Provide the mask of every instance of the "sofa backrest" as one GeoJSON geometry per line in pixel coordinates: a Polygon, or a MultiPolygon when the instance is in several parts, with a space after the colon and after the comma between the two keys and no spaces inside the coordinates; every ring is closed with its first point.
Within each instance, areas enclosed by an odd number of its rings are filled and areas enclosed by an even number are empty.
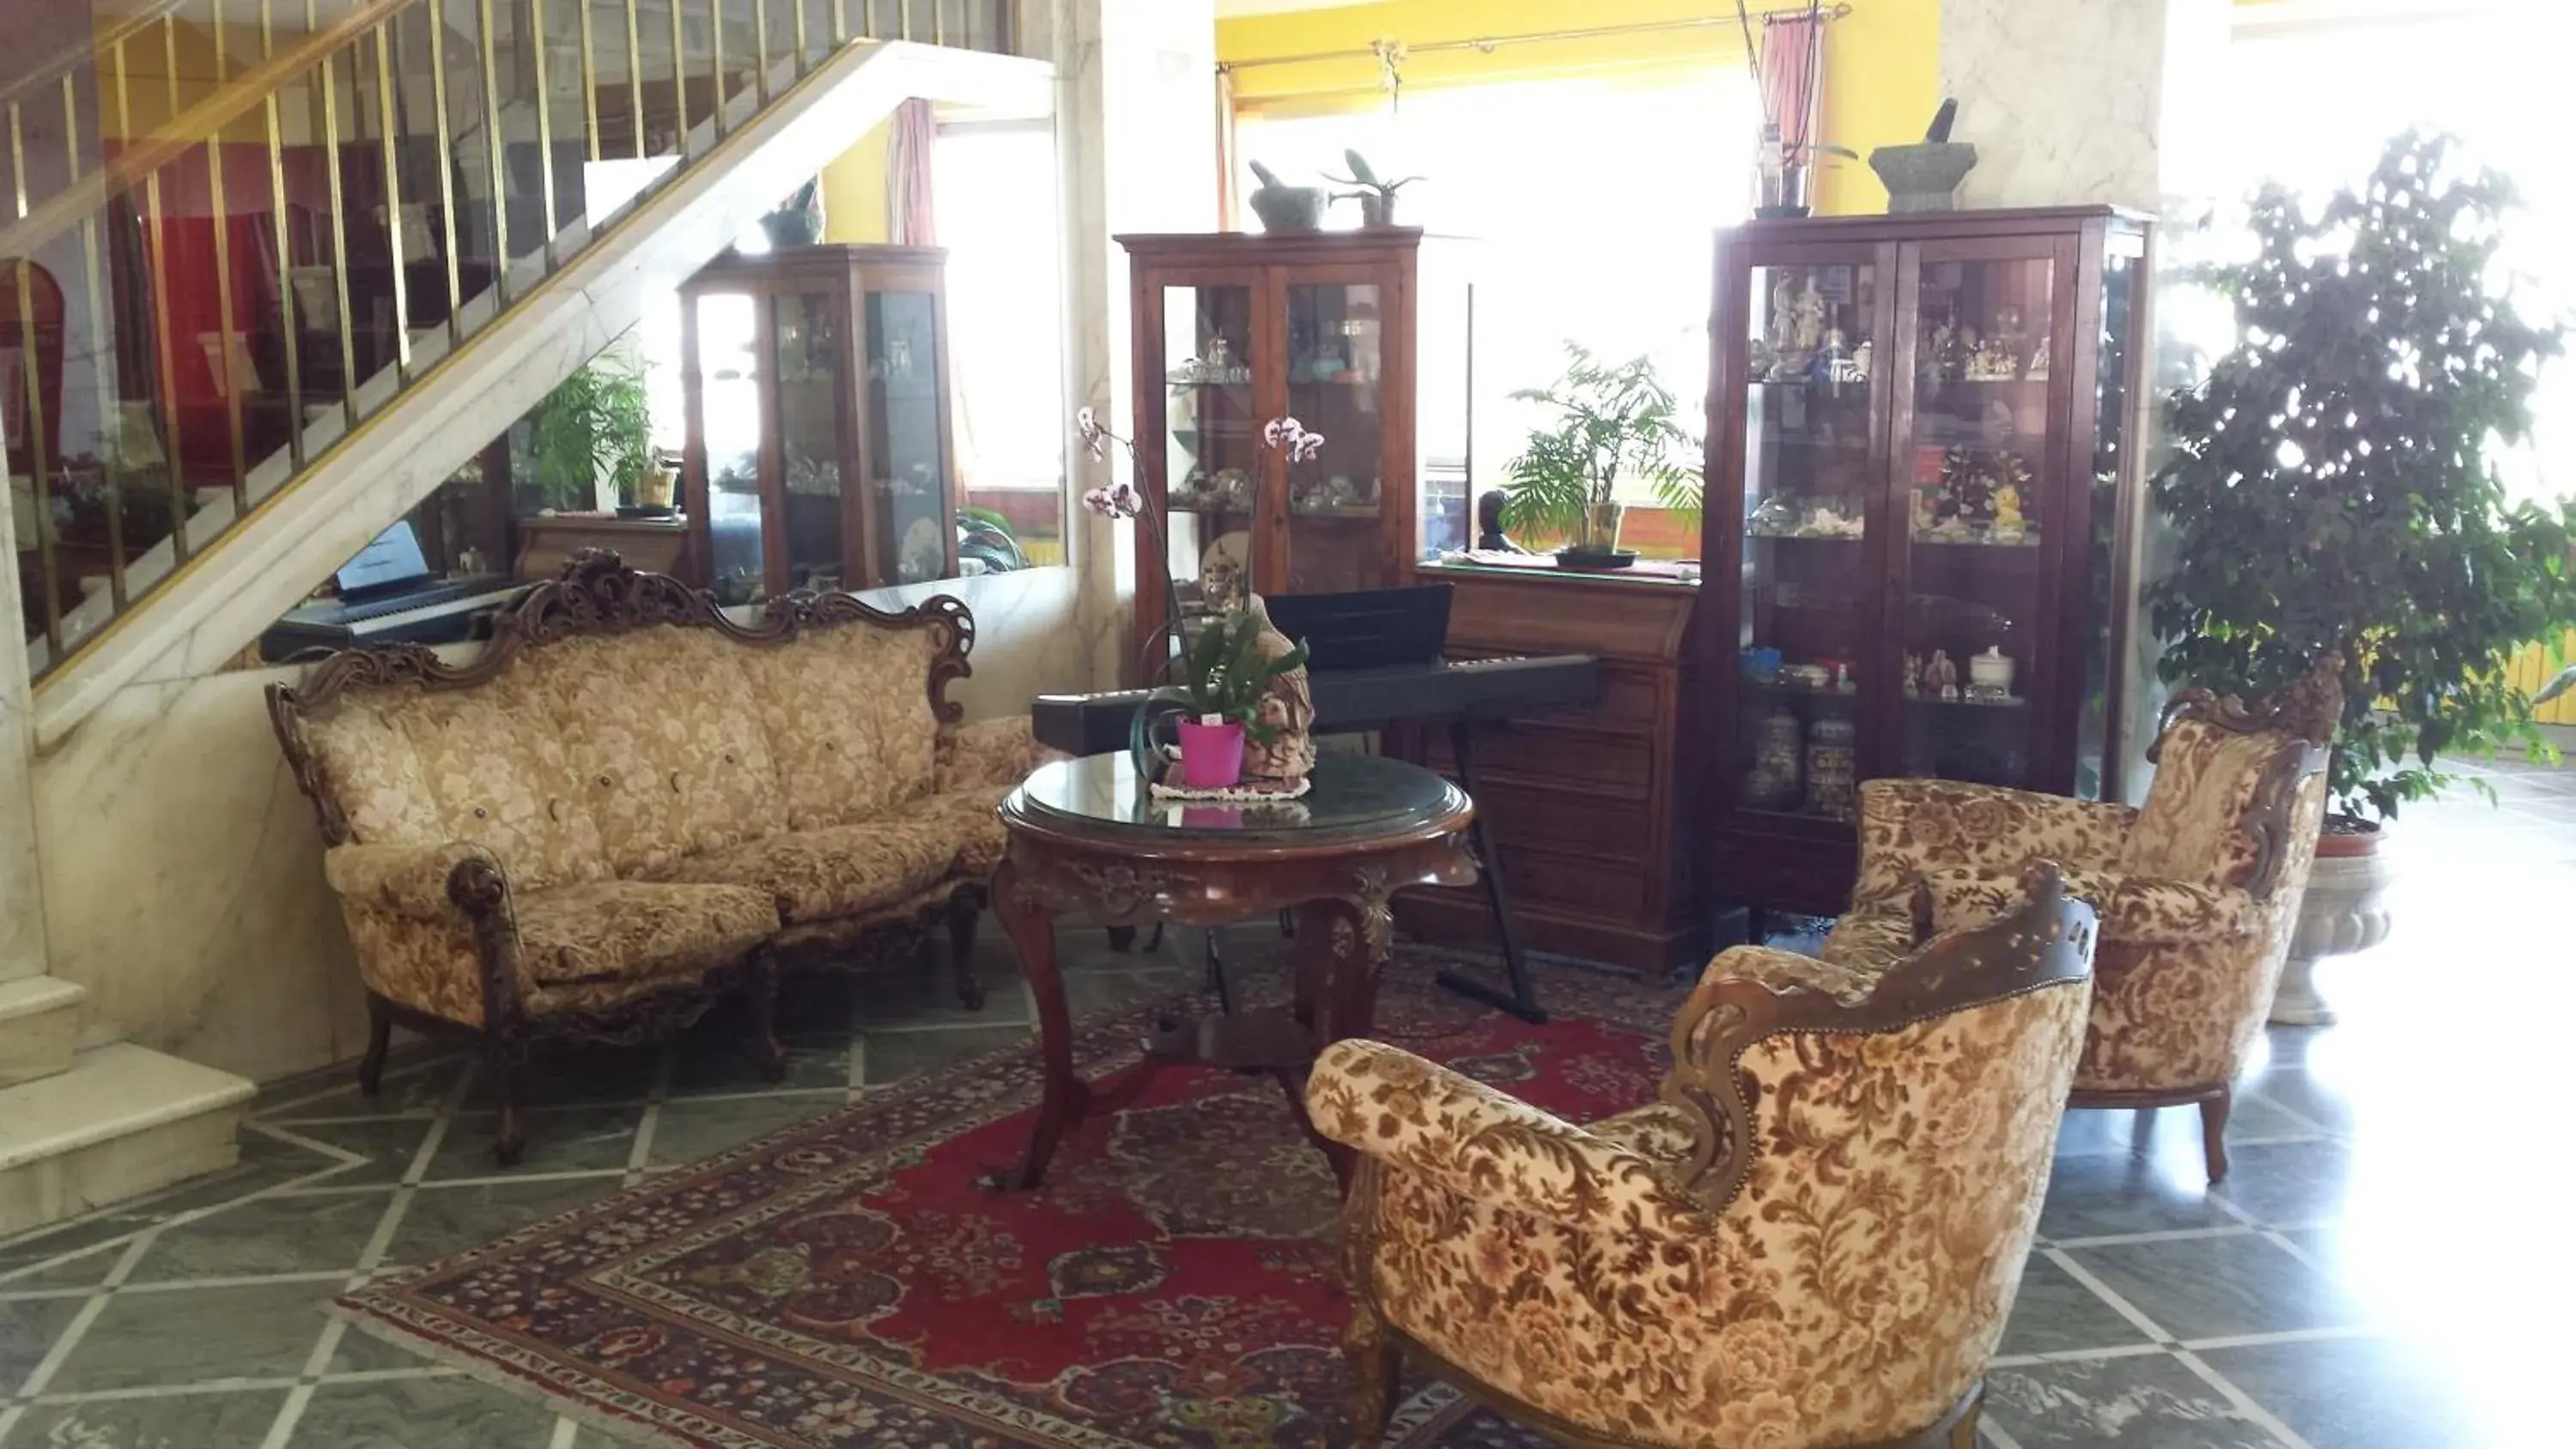
{"type": "Polygon", "coordinates": [[[419,644],[342,651],[318,663],[300,687],[271,686],[268,703],[284,752],[316,809],[328,843],[476,841],[490,848],[522,889],[639,873],[676,858],[780,832],[867,819],[929,791],[938,738],[963,712],[944,697],[948,681],[966,675],[974,625],[962,602],[943,596],[898,613],[878,610],[847,594],[784,596],[748,626],[728,620],[708,595],[593,551],[567,564],[563,578],[529,587],[496,615],[492,641],[472,663],[451,667],[419,644]]]}

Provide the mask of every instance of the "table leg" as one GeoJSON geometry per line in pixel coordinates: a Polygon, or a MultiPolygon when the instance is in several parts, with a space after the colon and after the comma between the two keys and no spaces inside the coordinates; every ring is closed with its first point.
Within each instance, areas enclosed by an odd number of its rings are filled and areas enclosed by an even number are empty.
{"type": "MultiPolygon", "coordinates": [[[[1436,983],[1453,992],[1487,1004],[1534,1024],[1545,1024],[1548,1015],[1537,1002],[1515,931],[1501,861],[1492,846],[1482,810],[1471,821],[1470,830],[1511,987],[1509,996],[1459,971],[1441,971],[1435,976],[1436,983]]],[[[1463,717],[1449,721],[1449,740],[1460,783],[1473,800],[1479,788],[1472,747],[1472,726],[1463,717]]]]}
{"type": "Polygon", "coordinates": [[[1062,1136],[1081,1122],[1089,1104],[1089,1090],[1074,1071],[1071,1017],[1057,959],[1054,914],[1019,887],[1018,867],[1006,858],[994,877],[990,892],[998,914],[1021,959],[1038,1011],[1042,1069],[1042,1100],[1020,1169],[1005,1184],[1024,1190],[1037,1188],[1062,1136]]]}
{"type": "MultiPolygon", "coordinates": [[[[1299,1016],[1309,1026],[1317,1052],[1338,1040],[1372,1035],[1377,987],[1391,955],[1392,921],[1383,893],[1358,901],[1335,899],[1307,903],[1297,908],[1299,1016]]],[[[1330,1161],[1345,1189],[1357,1164],[1351,1150],[1314,1132],[1304,1106],[1305,1072],[1279,1075],[1294,1117],[1330,1161]]]]}

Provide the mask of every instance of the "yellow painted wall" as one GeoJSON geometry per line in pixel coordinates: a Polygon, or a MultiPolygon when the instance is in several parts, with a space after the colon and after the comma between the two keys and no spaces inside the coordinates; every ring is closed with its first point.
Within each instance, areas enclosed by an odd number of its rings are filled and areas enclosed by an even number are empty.
{"type": "Polygon", "coordinates": [[[889,240],[888,174],[892,119],[873,128],[821,172],[827,242],[847,244],[882,244],[889,240]]]}
{"type": "MultiPolygon", "coordinates": [[[[1444,41],[1707,18],[1727,11],[1704,0],[1598,0],[1578,8],[1554,0],[1381,0],[1377,3],[1225,19],[1218,24],[1218,60],[1237,65],[1265,59],[1361,49],[1384,37],[1415,46],[1444,41]]],[[[1874,146],[1919,139],[1939,101],[1939,0],[1849,0],[1851,15],[1827,24],[1823,140],[1865,153],[1874,146]]],[[[1726,24],[1583,39],[1511,44],[1492,51],[1460,50],[1414,54],[1402,67],[1406,85],[1456,85],[1677,66],[1743,64],[1743,42],[1730,16],[1726,24]]],[[[1249,66],[1236,72],[1236,104],[1250,111],[1308,112],[1382,105],[1376,61],[1364,58],[1249,66]]],[[[1880,211],[1886,195],[1864,163],[1839,162],[1822,176],[1818,198],[1821,211],[1838,214],[1880,211]]]]}

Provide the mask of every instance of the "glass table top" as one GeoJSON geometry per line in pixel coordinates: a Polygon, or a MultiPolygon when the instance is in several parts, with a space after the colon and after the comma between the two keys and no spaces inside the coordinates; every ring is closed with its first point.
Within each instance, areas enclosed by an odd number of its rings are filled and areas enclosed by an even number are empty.
{"type": "Polygon", "coordinates": [[[1466,807],[1466,796],[1446,779],[1420,766],[1380,756],[1328,750],[1319,756],[1307,794],[1291,800],[1251,803],[1156,799],[1124,751],[1049,763],[1032,774],[1005,805],[1005,813],[1090,834],[1149,840],[1201,839],[1241,844],[1269,839],[1306,845],[1335,839],[1379,837],[1430,824],[1466,807]]]}

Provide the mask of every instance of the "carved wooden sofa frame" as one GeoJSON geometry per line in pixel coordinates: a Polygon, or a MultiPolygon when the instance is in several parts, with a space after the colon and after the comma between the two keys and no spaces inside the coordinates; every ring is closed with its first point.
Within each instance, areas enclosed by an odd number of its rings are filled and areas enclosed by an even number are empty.
{"type": "MultiPolygon", "coordinates": [[[[778,647],[813,630],[859,623],[890,629],[946,631],[928,672],[928,698],[938,730],[951,731],[963,721],[963,705],[946,697],[949,684],[970,675],[975,623],[963,601],[943,594],[897,612],[880,610],[846,593],[798,592],[770,599],[756,622],[737,623],[708,594],[665,575],[632,570],[612,551],[587,548],[565,563],[561,577],[527,586],[493,614],[488,644],[464,665],[450,665],[427,645],[404,643],[338,650],[316,659],[301,685],[271,684],[265,693],[270,719],[291,772],[315,809],[326,848],[352,842],[352,826],[329,787],[304,725],[352,690],[411,684],[426,692],[471,689],[493,679],[524,653],[563,639],[673,625],[706,628],[748,647],[778,647]]],[[[726,994],[741,989],[749,1006],[755,1058],[773,1080],[784,1076],[786,1058],[774,1031],[779,967],[807,951],[858,964],[927,955],[927,932],[935,921],[947,925],[958,998],[972,1010],[985,999],[969,963],[974,936],[988,894],[985,885],[968,881],[904,918],[873,922],[857,937],[785,948],[765,942],[741,960],[606,1009],[530,1013],[508,964],[507,882],[498,864],[479,855],[467,855],[446,876],[446,897],[473,922],[483,1024],[452,1021],[367,991],[371,1036],[358,1073],[363,1091],[378,1094],[394,1024],[433,1038],[461,1038],[475,1043],[499,1082],[501,1111],[495,1154],[506,1167],[524,1150],[520,1078],[535,1044],[551,1039],[630,1047],[693,1025],[726,994]]]]}

